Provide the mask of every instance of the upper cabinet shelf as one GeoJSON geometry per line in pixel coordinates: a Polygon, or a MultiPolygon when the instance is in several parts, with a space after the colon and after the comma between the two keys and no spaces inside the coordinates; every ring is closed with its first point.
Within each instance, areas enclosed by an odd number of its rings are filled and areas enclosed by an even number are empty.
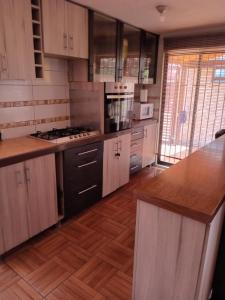
{"type": "Polygon", "coordinates": [[[124,82],[145,83],[155,83],[156,79],[157,56],[158,48],[158,35],[147,32],[112,18],[93,11],[89,11],[89,80],[96,82],[120,81],[124,82]]]}
{"type": "Polygon", "coordinates": [[[87,9],[67,1],[61,0],[42,0],[43,31],[44,43],[44,52],[48,55],[53,55],[76,58],[88,58],[88,11],[87,9]]]}

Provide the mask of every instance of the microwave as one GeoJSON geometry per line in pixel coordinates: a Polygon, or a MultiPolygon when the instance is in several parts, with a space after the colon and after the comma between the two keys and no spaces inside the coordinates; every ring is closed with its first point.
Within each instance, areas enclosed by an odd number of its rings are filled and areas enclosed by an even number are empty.
{"type": "Polygon", "coordinates": [[[154,104],[150,103],[146,103],[134,102],[134,119],[137,120],[141,120],[150,118],[154,118],[153,117],[154,104]]]}

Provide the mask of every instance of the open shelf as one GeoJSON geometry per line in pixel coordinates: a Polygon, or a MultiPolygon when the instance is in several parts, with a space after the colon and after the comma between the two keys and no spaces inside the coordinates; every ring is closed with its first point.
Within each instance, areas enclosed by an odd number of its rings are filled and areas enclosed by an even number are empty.
{"type": "Polygon", "coordinates": [[[35,74],[36,78],[43,78],[43,57],[42,42],[42,38],[41,9],[41,5],[40,0],[31,0],[31,7],[32,21],[33,41],[34,56],[35,70],[35,74]]]}

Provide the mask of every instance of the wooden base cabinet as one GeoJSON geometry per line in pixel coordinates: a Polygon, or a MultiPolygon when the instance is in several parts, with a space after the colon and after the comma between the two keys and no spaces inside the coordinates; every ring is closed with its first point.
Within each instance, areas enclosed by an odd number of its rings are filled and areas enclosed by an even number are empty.
{"type": "Polygon", "coordinates": [[[54,55],[69,57],[74,57],[88,59],[88,10],[85,8],[70,2],[63,0],[43,0],[42,3],[43,28],[44,48],[45,54],[54,55]]]}
{"type": "Polygon", "coordinates": [[[131,134],[126,134],[104,141],[103,164],[103,197],[111,193],[120,187],[128,183],[129,179],[130,154],[131,134]]]}
{"type": "Polygon", "coordinates": [[[142,166],[143,168],[150,165],[155,162],[156,148],[156,141],[158,124],[156,123],[152,123],[154,124],[151,124],[144,126],[144,138],[143,143],[142,162],[142,166]]]}
{"type": "Polygon", "coordinates": [[[225,204],[221,206],[211,223],[207,224],[201,222],[170,211],[140,200],[138,200],[135,245],[133,287],[133,300],[147,300],[151,299],[170,300],[208,300],[212,286],[212,282],[220,239],[222,226],[224,218],[225,204]]]}
{"type": "Polygon", "coordinates": [[[1,254],[13,248],[31,237],[56,223],[57,223],[57,206],[56,183],[55,163],[54,154],[50,154],[23,162],[0,168],[0,188],[1,192],[0,205],[0,254],[1,254]]]}

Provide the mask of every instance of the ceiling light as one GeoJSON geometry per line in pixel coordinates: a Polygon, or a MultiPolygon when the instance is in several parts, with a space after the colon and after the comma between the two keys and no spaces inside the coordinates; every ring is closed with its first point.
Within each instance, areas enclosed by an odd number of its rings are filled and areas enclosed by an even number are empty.
{"type": "Polygon", "coordinates": [[[164,22],[165,20],[165,14],[167,10],[168,7],[165,5],[158,5],[155,7],[159,14],[160,22],[164,22]]]}

